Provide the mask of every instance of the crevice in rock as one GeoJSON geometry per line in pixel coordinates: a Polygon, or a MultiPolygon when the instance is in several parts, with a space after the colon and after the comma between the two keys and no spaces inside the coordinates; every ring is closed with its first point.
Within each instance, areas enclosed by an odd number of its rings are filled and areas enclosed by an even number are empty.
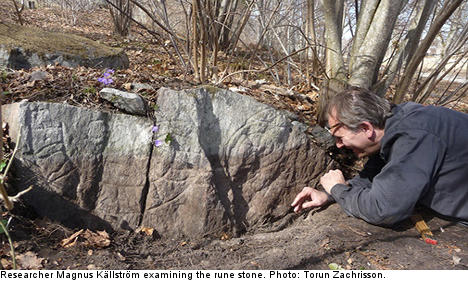
{"type": "MultiPolygon", "coordinates": [[[[150,184],[150,173],[152,154],[154,149],[154,145],[153,143],[155,135],[153,132],[152,138],[150,143],[149,156],[146,169],[146,173],[145,178],[146,176],[145,184],[143,187],[141,195],[140,204],[140,216],[138,222],[138,227],[140,227],[142,223],[145,212],[147,199],[148,197],[149,190],[150,184]]],[[[157,120],[153,119],[153,126],[156,125],[156,121],[157,120]]]]}

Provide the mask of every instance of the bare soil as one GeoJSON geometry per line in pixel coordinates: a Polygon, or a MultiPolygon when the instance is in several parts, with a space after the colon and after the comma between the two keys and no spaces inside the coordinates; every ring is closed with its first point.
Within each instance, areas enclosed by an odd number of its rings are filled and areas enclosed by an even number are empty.
{"type": "MultiPolygon", "coordinates": [[[[366,269],[459,269],[468,270],[468,228],[436,217],[428,212],[422,212],[437,241],[437,245],[431,245],[424,242],[410,221],[406,221],[393,228],[384,228],[371,225],[361,220],[346,216],[336,203],[325,209],[312,211],[295,216],[293,223],[281,230],[257,229],[257,233],[250,233],[234,238],[227,236],[205,238],[197,240],[184,239],[176,240],[157,237],[141,232],[125,232],[111,233],[109,246],[100,247],[96,244],[86,244],[84,239],[78,238],[73,246],[65,247],[61,245],[63,239],[70,237],[76,231],[42,218],[25,217],[23,208],[23,216],[14,216],[10,226],[10,232],[14,241],[15,250],[20,268],[43,269],[159,269],[313,269],[320,270],[329,269],[329,265],[334,263],[345,269],[361,270],[366,269]]],[[[6,237],[1,235],[0,257],[5,268],[11,268],[11,257],[6,237]]]]}
{"type": "MultiPolygon", "coordinates": [[[[0,220],[10,220],[8,228],[12,239],[18,267],[24,269],[328,269],[331,262],[346,269],[468,269],[468,228],[435,216],[430,212],[422,210],[422,214],[437,240],[437,246],[424,243],[411,221],[405,221],[393,228],[378,227],[348,216],[335,203],[324,209],[310,211],[297,215],[291,212],[281,228],[264,227],[237,237],[227,235],[206,237],[198,240],[184,239],[174,240],[152,235],[148,228],[144,231],[110,233],[106,243],[91,242],[80,235],[65,244],[65,240],[81,229],[71,229],[42,217],[38,217],[30,208],[19,203],[10,214],[2,207],[0,220]]],[[[114,87],[119,88],[130,82],[150,83],[156,90],[162,86],[180,89],[196,85],[192,77],[181,71],[178,61],[153,44],[151,39],[135,33],[136,40],[128,41],[114,38],[109,30],[111,24],[107,11],[101,10],[80,15],[76,26],[68,25],[59,11],[51,9],[26,10],[23,15],[27,24],[52,30],[70,32],[109,44],[125,48],[131,62],[130,69],[116,72],[114,87]]],[[[102,70],[87,68],[70,69],[57,66],[53,66],[24,71],[5,72],[0,81],[5,103],[16,102],[21,100],[63,102],[75,105],[116,111],[113,107],[99,99],[96,92],[102,87],[96,79],[102,75],[102,70]],[[48,79],[37,81],[31,80],[32,72],[43,71],[48,73],[48,79]]],[[[254,96],[257,100],[295,113],[306,123],[313,124],[317,94],[312,90],[303,90],[304,97],[285,92],[281,99],[274,95],[285,89],[257,89],[252,87],[246,95],[254,96]]],[[[13,265],[9,242],[5,234],[0,234],[0,268],[11,269],[13,265]]],[[[1,7],[0,18],[6,22],[14,20],[10,1],[0,0],[1,7]]],[[[225,84],[226,88],[242,84],[247,86],[253,81],[237,81],[233,79],[225,84]]],[[[150,103],[154,98],[155,92],[149,90],[143,95],[150,103]]]]}

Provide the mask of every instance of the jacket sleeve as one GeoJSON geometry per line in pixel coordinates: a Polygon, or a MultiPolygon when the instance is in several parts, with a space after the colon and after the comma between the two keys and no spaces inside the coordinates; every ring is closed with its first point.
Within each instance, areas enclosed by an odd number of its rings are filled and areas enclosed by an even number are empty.
{"type": "Polygon", "coordinates": [[[439,168],[445,152],[445,144],[436,136],[420,130],[411,130],[410,132],[406,132],[393,136],[393,143],[389,152],[388,162],[375,177],[369,177],[367,184],[361,176],[349,181],[349,185],[337,184],[331,190],[331,195],[341,206],[347,214],[363,219],[371,224],[391,225],[404,219],[411,215],[417,202],[431,186],[433,179],[439,168]]]}
{"type": "Polygon", "coordinates": [[[380,173],[382,169],[386,162],[380,157],[381,156],[377,154],[370,157],[365,165],[363,170],[357,175],[353,178],[346,182],[352,187],[356,187],[367,188],[371,187],[374,177],[380,173]]]}

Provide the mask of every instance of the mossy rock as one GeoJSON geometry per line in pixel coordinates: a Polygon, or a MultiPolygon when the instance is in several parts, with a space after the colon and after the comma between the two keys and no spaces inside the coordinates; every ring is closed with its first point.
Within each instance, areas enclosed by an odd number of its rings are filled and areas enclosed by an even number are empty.
{"type": "Polygon", "coordinates": [[[28,69],[34,66],[38,66],[57,63],[64,66],[72,67],[79,66],[121,69],[128,68],[129,61],[127,56],[122,49],[114,48],[105,45],[89,39],[75,35],[62,33],[44,31],[38,28],[0,23],[0,64],[15,69],[28,69]]]}

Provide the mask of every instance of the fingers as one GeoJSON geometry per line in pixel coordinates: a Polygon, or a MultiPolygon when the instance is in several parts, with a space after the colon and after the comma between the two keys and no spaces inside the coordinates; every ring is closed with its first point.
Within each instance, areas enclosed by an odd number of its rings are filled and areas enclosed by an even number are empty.
{"type": "Polygon", "coordinates": [[[314,202],[313,196],[316,190],[312,188],[308,187],[305,187],[296,197],[291,205],[296,213],[300,212],[302,209],[310,207],[315,207],[317,203],[318,202],[314,202]]]}
{"type": "Polygon", "coordinates": [[[317,200],[312,200],[314,201],[308,201],[302,204],[302,208],[306,208],[315,207],[321,206],[321,202],[320,204],[317,200]]]}
{"type": "Polygon", "coordinates": [[[302,204],[297,206],[294,208],[294,212],[296,213],[299,213],[302,209],[302,204]]]}
{"type": "Polygon", "coordinates": [[[299,212],[303,209],[314,207],[319,207],[324,205],[328,203],[328,196],[325,192],[319,191],[313,188],[307,187],[305,187],[296,197],[294,201],[290,206],[294,207],[294,212],[298,213],[299,212]]]}
{"type": "Polygon", "coordinates": [[[307,189],[305,187],[295,198],[292,204],[290,205],[293,207],[297,205],[302,203],[302,199],[303,201],[306,197],[307,199],[307,194],[305,190],[307,189]]]}

